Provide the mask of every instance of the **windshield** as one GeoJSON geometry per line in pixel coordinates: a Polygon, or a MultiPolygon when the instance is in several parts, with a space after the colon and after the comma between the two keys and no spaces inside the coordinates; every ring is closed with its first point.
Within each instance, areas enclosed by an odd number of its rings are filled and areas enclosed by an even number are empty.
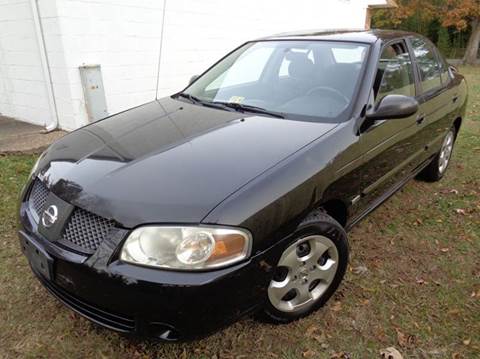
{"type": "Polygon", "coordinates": [[[343,116],[350,107],[366,56],[368,45],[343,42],[313,41],[262,41],[247,43],[226,57],[204,74],[182,93],[205,103],[236,104],[235,109],[251,107],[279,114],[289,118],[296,118],[328,119],[336,121],[343,121],[343,116]]]}

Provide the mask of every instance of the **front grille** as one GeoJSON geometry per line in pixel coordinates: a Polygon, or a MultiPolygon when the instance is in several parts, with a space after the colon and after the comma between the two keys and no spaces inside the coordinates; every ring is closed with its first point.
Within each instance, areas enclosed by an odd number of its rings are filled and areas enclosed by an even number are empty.
{"type": "MultiPolygon", "coordinates": [[[[83,250],[88,253],[95,251],[108,234],[114,223],[113,221],[96,215],[80,208],[76,207],[73,211],[65,226],[61,240],[66,245],[73,244],[73,247],[80,251],[83,250]]],[[[45,209],[49,191],[46,185],[38,179],[35,179],[30,192],[28,200],[29,206],[35,221],[37,222],[45,209]]]]}
{"type": "Polygon", "coordinates": [[[133,332],[135,329],[135,322],[134,318],[121,314],[113,313],[104,309],[101,309],[71,294],[53,282],[48,281],[39,274],[34,272],[45,287],[56,297],[62,302],[76,312],[93,321],[99,324],[117,331],[126,332],[133,332]]]}
{"type": "Polygon", "coordinates": [[[95,251],[108,234],[108,233],[115,223],[113,221],[96,215],[80,208],[75,208],[65,228],[62,239],[71,243],[88,251],[95,251]]]}
{"type": "Polygon", "coordinates": [[[39,217],[44,209],[49,191],[45,184],[37,178],[35,180],[31,190],[29,199],[29,203],[32,209],[39,217]]]}

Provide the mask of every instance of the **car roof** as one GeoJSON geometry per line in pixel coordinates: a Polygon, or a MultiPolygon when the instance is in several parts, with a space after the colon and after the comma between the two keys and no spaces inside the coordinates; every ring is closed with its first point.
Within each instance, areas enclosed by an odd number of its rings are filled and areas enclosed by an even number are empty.
{"type": "Polygon", "coordinates": [[[379,40],[387,41],[392,39],[414,35],[418,35],[414,33],[396,30],[383,30],[378,29],[366,30],[338,29],[333,30],[315,30],[285,33],[270,36],[259,39],[258,40],[323,40],[354,42],[373,43],[379,40]]]}

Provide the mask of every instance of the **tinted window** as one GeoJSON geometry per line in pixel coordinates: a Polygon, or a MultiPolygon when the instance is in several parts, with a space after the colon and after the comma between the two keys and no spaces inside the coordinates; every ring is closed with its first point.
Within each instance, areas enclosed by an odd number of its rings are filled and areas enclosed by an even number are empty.
{"type": "Polygon", "coordinates": [[[375,97],[377,102],[387,95],[392,94],[398,94],[408,96],[415,96],[415,86],[412,63],[409,55],[403,43],[396,43],[385,48],[380,59],[374,91],[376,95],[375,97]]]}
{"type": "Polygon", "coordinates": [[[442,85],[441,78],[441,68],[439,62],[438,62],[433,49],[427,42],[420,38],[412,38],[411,41],[414,53],[420,72],[421,79],[423,91],[426,92],[433,89],[438,87],[442,85]]]}
{"type": "Polygon", "coordinates": [[[447,62],[445,60],[442,55],[437,52],[437,56],[439,57],[440,61],[441,80],[443,85],[445,85],[452,79],[451,74],[449,70],[449,66],[447,62]]]}

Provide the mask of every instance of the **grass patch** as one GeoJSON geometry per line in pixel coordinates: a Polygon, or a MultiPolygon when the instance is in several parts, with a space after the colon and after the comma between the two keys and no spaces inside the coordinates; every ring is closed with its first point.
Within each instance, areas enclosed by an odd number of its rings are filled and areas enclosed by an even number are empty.
{"type": "Polygon", "coordinates": [[[240,358],[244,357],[283,358],[314,357],[329,358],[342,352],[349,358],[378,357],[380,348],[396,346],[405,357],[436,358],[472,358],[480,355],[480,67],[465,67],[460,70],[466,75],[470,89],[468,115],[458,139],[449,171],[443,180],[435,184],[413,181],[352,230],[350,236],[352,255],[351,264],[343,285],[326,306],[307,318],[288,325],[276,326],[261,324],[247,318],[203,340],[181,344],[167,344],[129,339],[98,327],[76,315],[52,298],[33,277],[25,258],[21,255],[16,238],[16,214],[17,196],[34,162],[34,155],[0,156],[0,191],[2,202],[0,209],[0,357],[25,357],[72,358],[91,357],[114,358],[118,357],[141,358],[167,357],[176,358],[240,358]],[[355,271],[358,266],[366,266],[367,271],[355,271]]]}

